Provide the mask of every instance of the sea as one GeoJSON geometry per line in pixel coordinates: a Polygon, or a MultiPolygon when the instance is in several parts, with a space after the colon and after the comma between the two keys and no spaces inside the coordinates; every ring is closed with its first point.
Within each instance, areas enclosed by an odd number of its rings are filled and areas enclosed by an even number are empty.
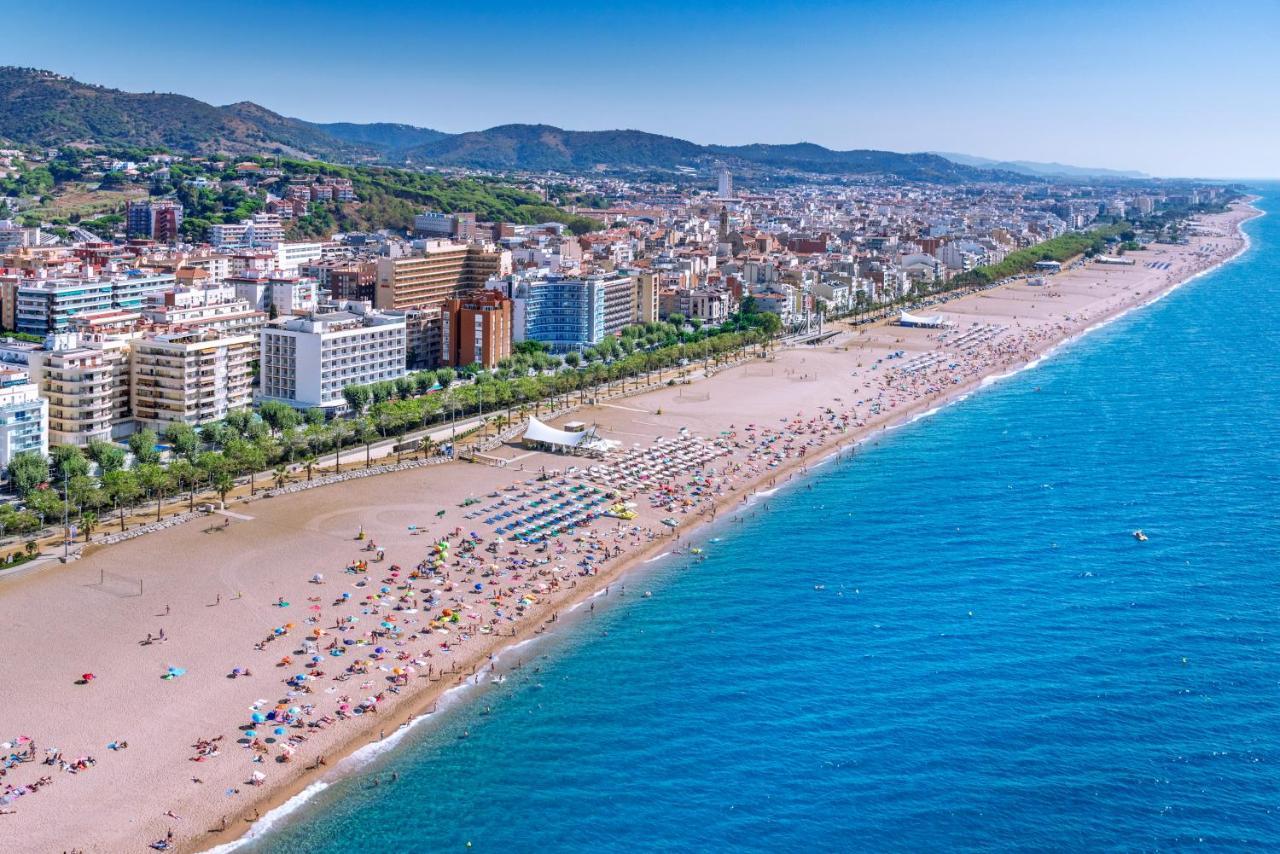
{"type": "Polygon", "coordinates": [[[508,654],[506,681],[476,686],[449,706],[344,765],[347,770],[259,824],[245,852],[862,850],[1276,850],[1280,849],[1280,215],[1280,184],[1264,184],[1263,217],[1245,225],[1253,246],[1232,262],[1060,348],[1043,361],[796,480],[697,538],[704,551],[656,560],[568,618],[556,632],[508,654]]]}

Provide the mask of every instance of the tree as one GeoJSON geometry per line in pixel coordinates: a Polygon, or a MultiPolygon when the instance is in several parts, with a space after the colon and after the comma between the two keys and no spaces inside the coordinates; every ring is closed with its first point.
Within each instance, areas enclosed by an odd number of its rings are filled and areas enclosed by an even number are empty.
{"type": "Polygon", "coordinates": [[[197,485],[203,478],[203,473],[200,468],[189,459],[184,457],[173,462],[169,467],[169,474],[180,491],[184,489],[189,492],[189,511],[193,511],[195,494],[197,485]]]}
{"type": "Polygon", "coordinates": [[[62,518],[65,508],[63,501],[55,490],[47,488],[37,488],[28,493],[24,500],[26,508],[39,516],[43,525],[62,518]]]}
{"type": "Polygon", "coordinates": [[[288,470],[284,465],[279,465],[273,471],[273,478],[277,489],[281,488],[287,483],[288,477],[288,470]]]}
{"type": "Polygon", "coordinates": [[[125,451],[116,444],[101,440],[95,439],[89,442],[86,449],[88,457],[96,463],[103,474],[123,468],[125,463],[126,457],[125,451]]]}
{"type": "Polygon", "coordinates": [[[14,455],[9,464],[8,473],[11,485],[20,497],[24,497],[41,484],[48,482],[50,473],[48,462],[45,457],[34,451],[25,451],[14,455]]]}
{"type": "Polygon", "coordinates": [[[189,460],[196,454],[200,445],[200,439],[195,429],[190,425],[179,422],[175,422],[168,425],[164,432],[164,439],[172,448],[177,455],[189,460]]]}
{"type": "Polygon", "coordinates": [[[357,442],[364,444],[366,451],[366,468],[371,467],[371,445],[381,437],[373,421],[367,418],[362,418],[353,423],[353,436],[357,442]]]}
{"type": "Polygon", "coordinates": [[[88,543],[98,523],[98,517],[94,512],[81,513],[80,524],[84,532],[84,541],[88,543]]]}
{"type": "Polygon", "coordinates": [[[227,494],[235,487],[235,482],[233,477],[230,472],[225,469],[221,469],[212,477],[212,486],[218,493],[221,501],[225,506],[227,494]]]}
{"type": "Polygon", "coordinates": [[[275,432],[282,435],[301,424],[302,418],[296,409],[284,403],[277,401],[266,401],[259,407],[259,415],[268,426],[275,432]]]}
{"type": "Polygon", "coordinates": [[[565,354],[564,359],[565,364],[572,368],[578,367],[582,361],[582,356],[576,352],[572,351],[565,354]]]}
{"type": "Polygon", "coordinates": [[[144,428],[129,436],[127,441],[137,464],[151,464],[158,463],[160,455],[156,447],[158,440],[157,434],[149,428],[144,428]]]}
{"type": "Polygon", "coordinates": [[[267,456],[262,447],[257,442],[237,442],[233,448],[229,449],[232,463],[241,473],[248,473],[250,481],[251,496],[255,494],[256,488],[255,478],[257,473],[267,466],[267,456]]]}
{"type": "Polygon", "coordinates": [[[362,415],[372,399],[372,392],[368,387],[359,385],[348,385],[342,389],[343,396],[353,416],[357,417],[362,415]]]}
{"type": "Polygon", "coordinates": [[[118,510],[121,531],[125,531],[125,508],[130,507],[136,502],[141,493],[136,477],[132,471],[120,469],[105,474],[102,479],[103,488],[108,498],[118,510]]]}
{"type": "Polygon", "coordinates": [[[303,457],[302,462],[306,469],[308,482],[311,482],[313,469],[318,460],[316,454],[312,453],[308,453],[303,457]]]}
{"type": "Polygon", "coordinates": [[[342,421],[335,421],[330,430],[330,434],[333,444],[335,456],[335,473],[340,472],[340,454],[343,442],[351,435],[349,429],[342,421]]]}
{"type": "Polygon", "coordinates": [[[234,432],[224,423],[211,423],[203,426],[199,432],[201,441],[206,445],[218,448],[223,448],[229,439],[233,438],[234,432]]]}
{"type": "Polygon", "coordinates": [[[236,434],[246,438],[251,434],[254,422],[257,420],[252,412],[248,410],[236,410],[228,413],[224,420],[227,427],[236,434]]]}
{"type": "Polygon", "coordinates": [[[65,482],[76,476],[87,476],[91,465],[83,452],[77,445],[56,445],[50,449],[51,469],[57,480],[65,482]]]}
{"type": "Polygon", "coordinates": [[[161,517],[163,498],[170,484],[170,478],[165,469],[157,463],[145,463],[135,468],[138,485],[144,493],[156,500],[156,518],[158,522],[161,517]]]}

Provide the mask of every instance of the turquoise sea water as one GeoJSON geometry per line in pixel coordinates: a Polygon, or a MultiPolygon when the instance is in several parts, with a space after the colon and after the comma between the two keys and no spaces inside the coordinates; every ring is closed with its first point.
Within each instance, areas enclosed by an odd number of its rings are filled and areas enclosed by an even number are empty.
{"type": "MultiPolygon", "coordinates": [[[[527,667],[408,736],[399,747],[320,794],[249,848],[262,852],[496,850],[707,850],[1168,849],[1201,842],[1215,848],[1280,849],[1280,285],[1280,217],[1273,213],[1246,226],[1255,243],[1248,255],[1060,351],[1040,366],[991,387],[774,496],[768,512],[715,532],[703,563],[658,563],[558,637],[522,651],[527,667]]],[[[1269,186],[1262,208],[1280,208],[1280,186],[1269,186]]]]}

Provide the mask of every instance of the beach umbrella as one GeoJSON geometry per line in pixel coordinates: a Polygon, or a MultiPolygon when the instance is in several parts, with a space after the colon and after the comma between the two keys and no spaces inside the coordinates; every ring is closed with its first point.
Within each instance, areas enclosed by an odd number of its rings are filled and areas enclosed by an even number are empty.
{"type": "Polygon", "coordinates": [[[287,731],[284,727],[276,727],[273,731],[275,735],[285,735],[287,731]]]}
{"type": "Polygon", "coordinates": [[[257,732],[254,729],[244,730],[244,735],[249,738],[254,738],[257,736],[257,732]]]}
{"type": "Polygon", "coordinates": [[[84,673],[81,678],[86,682],[92,681],[96,678],[95,674],[91,673],[84,673]]]}

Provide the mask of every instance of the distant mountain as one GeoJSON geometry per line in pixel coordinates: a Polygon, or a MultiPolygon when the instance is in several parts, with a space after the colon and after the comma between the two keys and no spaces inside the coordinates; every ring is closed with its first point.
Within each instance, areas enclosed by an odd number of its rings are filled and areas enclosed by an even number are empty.
{"type": "Polygon", "coordinates": [[[985,169],[976,169],[934,154],[906,154],[874,150],[832,150],[809,142],[785,145],[708,146],[710,150],[724,159],[735,159],[768,167],[824,174],[891,174],[913,180],[949,181],[968,180],[989,180],[1000,177],[985,169]]]}
{"type": "Polygon", "coordinates": [[[404,155],[411,161],[440,165],[501,169],[588,171],[600,166],[611,168],[660,168],[695,162],[704,152],[700,146],[684,140],[633,130],[587,131],[569,131],[546,125],[510,124],[484,130],[451,135],[407,151],[404,155]]]}
{"type": "Polygon", "coordinates": [[[361,124],[340,122],[336,123],[311,123],[312,127],[348,143],[371,148],[384,152],[389,158],[396,159],[407,150],[451,136],[441,131],[405,124],[389,123],[377,123],[361,124]]]}
{"type": "Polygon", "coordinates": [[[186,152],[211,153],[219,151],[236,154],[275,152],[341,159],[378,155],[377,151],[348,143],[299,120],[286,118],[248,101],[220,108],[183,95],[160,93],[132,93],[86,84],[67,77],[33,69],[0,67],[0,137],[24,144],[55,145],[82,142],[146,147],[159,146],[186,152]]]}
{"type": "Polygon", "coordinates": [[[682,166],[704,168],[714,163],[825,174],[892,174],[908,180],[988,180],[998,177],[988,170],[971,168],[932,154],[905,154],[869,150],[835,151],[810,143],[783,145],[705,146],[681,139],[634,130],[570,131],[546,125],[510,124],[479,131],[447,136],[403,152],[407,160],[424,164],[493,169],[588,171],[596,169],[673,169],[682,166]]]}
{"type": "Polygon", "coordinates": [[[1102,168],[1081,167],[1053,162],[1017,161],[1001,161],[976,156],[945,152],[930,152],[955,163],[976,168],[992,169],[1039,177],[1148,179],[1152,176],[1139,171],[1102,168]]]}
{"type": "Polygon", "coordinates": [[[823,175],[890,175],[906,180],[949,181],[1013,179],[1013,173],[1038,174],[993,161],[965,163],[948,156],[864,150],[836,151],[810,143],[735,146],[701,145],[686,140],[635,130],[573,131],[545,125],[512,124],[457,135],[403,124],[314,123],[281,115],[249,101],[218,107],[179,94],[133,93],[87,84],[48,71],[0,66],[0,138],[22,144],[55,145],[78,143],[166,148],[187,153],[282,154],[342,162],[382,162],[489,169],[568,172],[697,169],[704,174],[718,162],[738,171],[774,170],[823,175]]]}

